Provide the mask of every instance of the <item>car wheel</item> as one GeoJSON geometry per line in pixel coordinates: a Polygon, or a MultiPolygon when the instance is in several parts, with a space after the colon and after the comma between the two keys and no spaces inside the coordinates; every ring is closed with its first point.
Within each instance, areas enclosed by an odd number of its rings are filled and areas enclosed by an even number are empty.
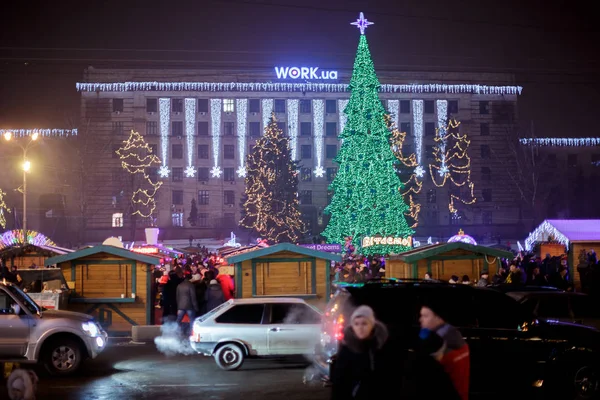
{"type": "Polygon", "coordinates": [[[228,371],[236,370],[240,368],[243,363],[245,358],[243,349],[239,345],[230,343],[222,345],[218,348],[214,356],[216,364],[222,369],[228,371]]]}
{"type": "Polygon", "coordinates": [[[43,359],[44,368],[52,375],[69,375],[75,372],[80,366],[82,362],[82,353],[80,344],[73,340],[69,339],[59,339],[50,343],[44,348],[43,359]]]}
{"type": "Polygon", "coordinates": [[[579,400],[591,400],[600,398],[600,372],[596,365],[585,365],[578,368],[574,368],[571,375],[573,388],[574,399],[579,400]]]}

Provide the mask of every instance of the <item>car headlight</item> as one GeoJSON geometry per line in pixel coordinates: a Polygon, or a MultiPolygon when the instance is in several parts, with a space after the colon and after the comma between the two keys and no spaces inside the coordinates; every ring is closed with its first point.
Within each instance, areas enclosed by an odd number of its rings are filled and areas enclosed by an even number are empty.
{"type": "Polygon", "coordinates": [[[93,321],[90,321],[82,323],[82,327],[83,331],[87,333],[91,336],[94,337],[99,336],[100,332],[100,331],[97,325],[93,321]]]}

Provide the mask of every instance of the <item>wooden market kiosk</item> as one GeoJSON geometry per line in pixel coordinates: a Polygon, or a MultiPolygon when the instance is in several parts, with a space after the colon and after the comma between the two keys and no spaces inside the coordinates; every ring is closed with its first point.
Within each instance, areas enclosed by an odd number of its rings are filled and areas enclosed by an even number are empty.
{"type": "Polygon", "coordinates": [[[131,327],[135,325],[152,325],[154,321],[153,283],[152,274],[153,266],[159,264],[159,258],[108,245],[101,245],[80,250],[72,253],[46,259],[46,265],[56,264],[62,271],[68,282],[72,292],[69,298],[68,309],[72,311],[82,312],[94,315],[104,328],[113,332],[120,332],[131,331],[131,327]]]}
{"type": "Polygon", "coordinates": [[[426,272],[431,272],[433,279],[448,281],[453,274],[459,276],[468,275],[471,280],[477,280],[481,272],[486,270],[491,274],[497,272],[500,266],[501,259],[506,258],[513,259],[512,252],[460,242],[435,244],[418,248],[396,255],[389,256],[386,260],[386,277],[402,279],[422,279],[426,272]]]}
{"type": "Polygon", "coordinates": [[[234,265],[234,273],[236,298],[243,298],[277,296],[301,297],[309,301],[327,300],[330,296],[331,286],[330,281],[331,277],[330,272],[331,262],[341,262],[343,258],[339,255],[318,251],[287,243],[283,243],[272,246],[258,249],[226,257],[228,264],[234,265]]]}

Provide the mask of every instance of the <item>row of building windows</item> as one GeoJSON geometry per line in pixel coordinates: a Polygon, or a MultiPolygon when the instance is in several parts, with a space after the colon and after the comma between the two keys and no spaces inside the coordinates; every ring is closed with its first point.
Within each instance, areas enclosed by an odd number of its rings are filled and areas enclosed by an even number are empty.
{"type": "MultiPolygon", "coordinates": [[[[184,176],[184,167],[173,167],[171,173],[171,180],[174,182],[183,182],[184,176]]],[[[210,178],[210,169],[207,167],[199,167],[197,170],[197,180],[200,182],[208,182],[210,178]]],[[[223,182],[235,182],[236,180],[235,169],[230,167],[223,168],[223,182]]],[[[301,176],[300,180],[303,182],[311,182],[313,175],[312,169],[303,167],[301,170],[301,176]]],[[[336,175],[338,170],[336,167],[328,167],[326,170],[326,178],[327,182],[332,182],[336,175]]],[[[158,179],[157,169],[153,169],[149,174],[150,179],[154,180],[158,179]]]]}
{"type": "MultiPolygon", "coordinates": [[[[299,190],[298,195],[299,201],[301,205],[307,205],[312,204],[312,190],[299,190]]],[[[223,204],[227,206],[235,206],[236,202],[235,195],[235,191],[231,190],[223,190],[223,204]]],[[[172,190],[172,205],[177,206],[184,204],[184,194],[183,190],[172,190]]],[[[197,201],[198,205],[210,205],[210,194],[208,190],[198,190],[198,199],[197,201]]],[[[122,223],[122,213],[121,215],[121,225],[122,223]]],[[[113,221],[113,227],[114,225],[114,219],[113,221]]]]}

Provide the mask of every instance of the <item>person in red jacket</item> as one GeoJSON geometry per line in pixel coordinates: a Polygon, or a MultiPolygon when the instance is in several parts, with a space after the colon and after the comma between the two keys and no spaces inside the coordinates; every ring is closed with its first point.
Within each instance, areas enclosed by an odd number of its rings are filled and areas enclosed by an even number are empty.
{"type": "Polygon", "coordinates": [[[216,279],[221,286],[224,296],[225,302],[233,298],[234,298],[234,284],[232,279],[229,275],[225,274],[219,274],[218,269],[215,269],[215,273],[217,274],[216,279]]]}
{"type": "Polygon", "coordinates": [[[468,400],[469,394],[470,364],[470,358],[469,347],[459,330],[445,321],[444,316],[444,305],[433,302],[422,306],[420,313],[420,322],[421,328],[430,330],[437,333],[445,342],[446,348],[440,361],[446,372],[450,377],[458,394],[462,400],[468,400]]]}

